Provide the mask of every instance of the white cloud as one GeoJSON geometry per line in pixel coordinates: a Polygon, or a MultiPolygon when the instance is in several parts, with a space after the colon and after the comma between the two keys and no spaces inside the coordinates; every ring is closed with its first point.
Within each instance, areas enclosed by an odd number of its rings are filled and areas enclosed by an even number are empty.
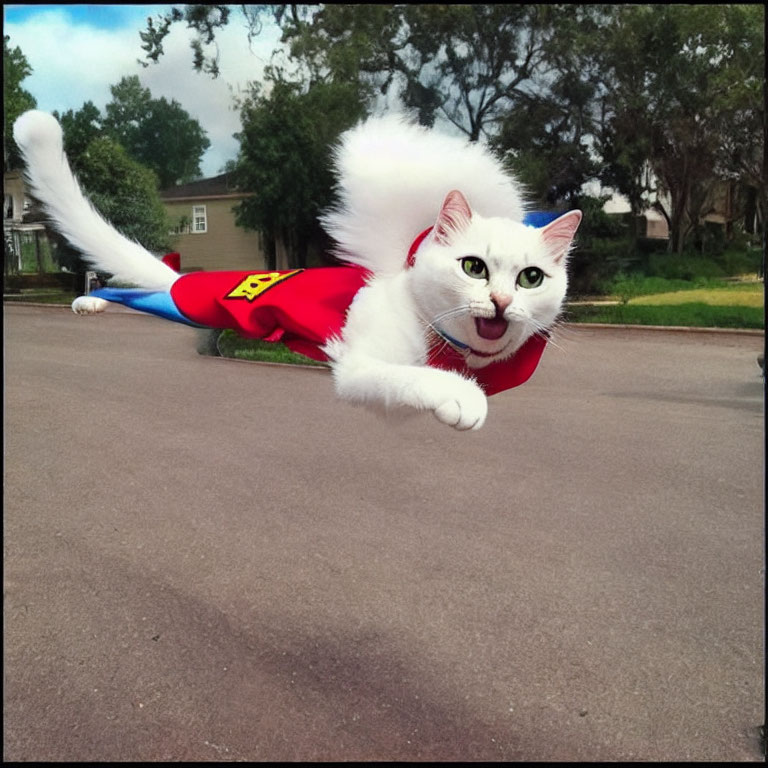
{"type": "MultiPolygon", "coordinates": [[[[6,21],[4,34],[10,35],[11,45],[20,47],[34,72],[21,85],[37,99],[38,108],[47,111],[77,109],[90,99],[101,111],[111,99],[110,86],[116,84],[123,76],[137,75],[155,98],[176,99],[189,114],[198,120],[207,133],[212,145],[203,158],[202,169],[205,177],[217,174],[226,161],[236,156],[238,144],[232,135],[240,129],[239,116],[232,108],[232,90],[247,90],[248,83],[260,80],[271,52],[279,43],[279,30],[268,25],[250,50],[243,21],[235,12],[229,25],[218,34],[221,73],[217,79],[194,72],[189,44],[193,34],[183,23],[174,25],[164,44],[164,55],[158,64],[144,68],[137,61],[143,54],[138,32],[145,27],[146,13],[131,18],[125,27],[117,29],[101,29],[91,24],[73,21],[64,9],[45,9],[19,24],[6,21]]],[[[158,13],[163,7],[154,5],[151,12],[158,13]]]]}

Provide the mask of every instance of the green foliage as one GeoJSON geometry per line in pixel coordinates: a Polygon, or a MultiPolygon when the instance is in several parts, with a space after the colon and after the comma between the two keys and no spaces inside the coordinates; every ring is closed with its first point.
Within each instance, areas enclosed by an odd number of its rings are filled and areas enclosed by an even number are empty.
{"type": "MultiPolygon", "coordinates": [[[[766,214],[764,147],[764,7],[760,5],[508,5],[391,4],[387,5],[322,4],[241,7],[249,38],[258,34],[268,14],[277,21],[290,48],[289,63],[306,92],[320,83],[349,86],[368,105],[374,93],[397,95],[428,126],[440,118],[455,125],[471,139],[488,138],[542,206],[574,207],[583,183],[593,176],[627,196],[635,216],[655,204],[669,220],[672,250],[679,254],[692,246],[714,258],[726,248],[719,231],[698,226],[715,178],[730,178],[748,186],[749,209],[766,214]]],[[[623,271],[648,268],[649,244],[638,239],[633,216],[620,235],[583,231],[573,261],[576,283],[584,289],[623,271]]],[[[170,26],[184,22],[195,32],[194,67],[200,71],[217,72],[216,34],[232,19],[228,5],[175,5],[142,35],[147,61],[157,61],[170,26]]],[[[288,163],[287,177],[296,170],[288,163]]]]}
{"type": "Polygon", "coordinates": [[[744,247],[736,249],[727,248],[718,258],[718,262],[722,267],[726,275],[733,276],[752,274],[762,275],[763,261],[764,255],[761,249],[744,247]]]}
{"type": "Polygon", "coordinates": [[[21,236],[21,260],[20,273],[49,273],[57,271],[54,255],[51,246],[46,237],[42,236],[37,237],[34,232],[27,235],[26,233],[21,236]]]}
{"type": "Polygon", "coordinates": [[[4,133],[4,170],[14,169],[20,167],[21,163],[19,152],[12,135],[13,124],[22,113],[36,107],[36,101],[32,95],[21,86],[22,81],[31,74],[32,70],[26,58],[19,47],[11,48],[10,43],[10,36],[4,35],[3,64],[4,133]]]}
{"type": "Polygon", "coordinates": [[[331,149],[341,132],[355,123],[366,113],[359,89],[348,84],[318,82],[305,91],[298,85],[277,79],[267,97],[257,91],[241,105],[241,150],[235,172],[239,188],[258,193],[245,199],[236,207],[236,220],[239,225],[262,232],[268,240],[283,239],[295,266],[305,267],[309,245],[323,236],[316,218],[333,200],[333,177],[331,167],[331,149]]]}
{"type": "Polygon", "coordinates": [[[218,338],[217,347],[219,353],[223,357],[255,361],[289,364],[323,366],[326,364],[293,352],[283,344],[278,342],[266,342],[258,340],[246,339],[241,337],[231,330],[224,330],[218,338]]]}
{"type": "Polygon", "coordinates": [[[584,216],[576,238],[576,246],[569,258],[569,292],[573,295],[584,295],[602,292],[602,286],[613,279],[618,273],[627,271],[638,263],[639,257],[633,246],[627,218],[606,214],[603,209],[606,198],[602,197],[582,196],[577,199],[575,206],[583,212],[584,216]]]}
{"type": "Polygon", "coordinates": [[[730,328],[738,329],[742,328],[765,329],[764,308],[741,306],[715,306],[703,303],[693,303],[658,306],[649,306],[626,304],[600,306],[596,305],[578,306],[570,306],[562,319],[567,322],[602,323],[636,325],[656,325],[685,327],[730,328]]]}
{"type": "Polygon", "coordinates": [[[695,289],[709,283],[706,279],[702,278],[694,282],[680,279],[671,279],[655,276],[647,276],[637,273],[629,275],[620,273],[604,285],[605,294],[616,296],[625,304],[634,297],[695,289]]]}
{"type": "Polygon", "coordinates": [[[138,76],[123,77],[118,84],[111,87],[112,101],[107,104],[103,128],[114,139],[126,149],[130,156],[156,173],[163,189],[198,178],[200,174],[200,162],[210,143],[198,121],[191,117],[176,100],[153,99],[148,88],[142,87],[138,76]]]}
{"type": "MultiPolygon", "coordinates": [[[[156,63],[164,52],[163,43],[173,23],[186,21],[188,27],[196,30],[197,35],[190,43],[193,53],[195,69],[217,77],[219,73],[218,61],[220,52],[215,44],[215,32],[228,24],[231,6],[220,5],[190,4],[182,10],[174,6],[166,13],[159,14],[156,27],[154,21],[149,17],[147,30],[139,33],[143,43],[142,48],[145,52],[146,58],[156,63]],[[203,47],[213,44],[215,48],[215,54],[207,58],[203,47]]],[[[250,18],[249,6],[243,6],[244,13],[250,18]]],[[[149,66],[146,62],[138,61],[145,66],[149,66]]]]}
{"type": "Polygon", "coordinates": [[[542,62],[538,67],[546,73],[546,79],[534,78],[521,84],[518,96],[505,102],[503,116],[490,139],[490,145],[503,155],[509,166],[526,185],[533,199],[541,205],[573,205],[587,181],[597,176],[600,167],[589,145],[589,138],[596,130],[595,104],[597,93],[598,78],[592,70],[594,28],[602,13],[598,6],[574,6],[567,15],[555,13],[551,19],[551,33],[542,40],[542,62]]]}
{"type": "Polygon", "coordinates": [[[161,252],[167,251],[170,247],[169,232],[170,227],[157,188],[157,179],[154,173],[133,160],[121,146],[108,138],[102,137],[93,140],[78,161],[79,177],[85,193],[99,211],[119,230],[126,236],[137,241],[150,251],[161,252]]]}
{"type": "Polygon", "coordinates": [[[601,180],[616,187],[628,197],[635,213],[644,207],[654,189],[649,171],[654,174],[660,188],[670,199],[665,211],[669,220],[672,251],[683,252],[687,236],[697,224],[717,171],[724,172],[723,149],[732,143],[731,125],[736,112],[752,127],[746,142],[751,152],[763,141],[755,127],[765,121],[746,119],[746,114],[759,115],[762,102],[759,86],[764,70],[763,10],[756,12],[746,6],[700,5],[627,5],[615,6],[610,23],[602,27],[596,53],[605,76],[603,110],[605,115],[598,145],[606,166],[601,180]]]}
{"type": "Polygon", "coordinates": [[[91,142],[103,134],[103,120],[100,112],[92,102],[88,101],[77,111],[69,110],[61,115],[55,112],[53,114],[61,124],[64,137],[64,150],[74,171],[78,171],[80,158],[84,156],[91,142]]]}
{"type": "Polygon", "coordinates": [[[691,252],[680,254],[665,253],[661,254],[653,254],[649,257],[648,266],[648,273],[671,280],[686,280],[691,281],[697,278],[718,278],[728,276],[722,266],[710,257],[691,252]]]}

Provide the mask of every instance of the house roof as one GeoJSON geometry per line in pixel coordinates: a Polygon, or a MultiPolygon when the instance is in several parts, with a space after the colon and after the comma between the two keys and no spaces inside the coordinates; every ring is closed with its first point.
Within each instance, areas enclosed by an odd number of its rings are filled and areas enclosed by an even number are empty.
{"type": "Polygon", "coordinates": [[[160,196],[163,200],[208,198],[240,196],[244,194],[235,187],[231,173],[224,173],[216,176],[191,182],[160,191],[160,196]]]}

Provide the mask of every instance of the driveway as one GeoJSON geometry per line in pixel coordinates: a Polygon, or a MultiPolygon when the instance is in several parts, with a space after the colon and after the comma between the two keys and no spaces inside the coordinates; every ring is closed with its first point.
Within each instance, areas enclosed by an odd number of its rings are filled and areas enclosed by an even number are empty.
{"type": "Polygon", "coordinates": [[[328,372],[200,357],[192,329],[138,313],[114,312],[84,319],[63,308],[5,306],[5,619],[4,758],[10,761],[762,761],[757,729],[764,721],[764,391],[756,356],[763,348],[762,336],[564,327],[529,384],[491,398],[488,422],[480,432],[457,433],[424,414],[392,424],[335,400],[328,372]]]}

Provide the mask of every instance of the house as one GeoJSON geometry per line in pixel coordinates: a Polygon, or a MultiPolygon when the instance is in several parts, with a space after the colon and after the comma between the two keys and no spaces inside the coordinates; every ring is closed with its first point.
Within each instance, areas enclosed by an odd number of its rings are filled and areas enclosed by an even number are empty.
{"type": "Polygon", "coordinates": [[[25,187],[21,170],[4,171],[4,196],[3,219],[4,249],[4,278],[15,277],[24,274],[33,274],[42,275],[59,271],[58,266],[53,261],[51,248],[46,233],[43,215],[32,206],[25,193],[25,187]]]}
{"type": "Polygon", "coordinates": [[[181,254],[181,271],[263,270],[268,268],[261,236],[258,232],[248,231],[236,225],[234,208],[241,200],[253,194],[240,192],[232,185],[231,174],[225,173],[217,176],[183,184],[160,192],[160,196],[167,213],[173,224],[174,250],[181,254]]]}
{"type": "MultiPolygon", "coordinates": [[[[745,213],[740,211],[736,202],[737,194],[737,183],[731,180],[715,180],[710,187],[702,207],[699,224],[713,224],[722,227],[727,236],[732,235],[734,223],[741,219],[745,221],[745,231],[755,231],[757,225],[753,221],[751,230],[747,225],[745,213]]],[[[666,218],[657,210],[650,208],[639,215],[640,231],[641,236],[651,239],[667,240],[669,236],[669,228],[666,218]]],[[[603,209],[607,214],[626,214],[630,212],[628,200],[614,192],[612,197],[604,204],[603,209]]],[[[660,195],[661,201],[668,205],[668,195],[660,195]]]]}

